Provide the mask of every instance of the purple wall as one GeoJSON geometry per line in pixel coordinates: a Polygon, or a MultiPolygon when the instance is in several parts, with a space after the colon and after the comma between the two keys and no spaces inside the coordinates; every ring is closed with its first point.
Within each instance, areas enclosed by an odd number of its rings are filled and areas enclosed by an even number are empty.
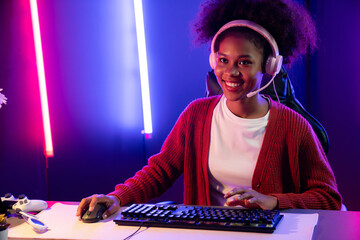
{"type": "MultiPolygon", "coordinates": [[[[38,0],[53,138],[55,156],[49,160],[48,179],[48,193],[46,184],[41,115],[29,4],[25,1],[0,1],[0,29],[3,34],[0,40],[0,86],[8,98],[8,104],[0,110],[0,169],[3,181],[0,185],[0,196],[10,191],[15,195],[25,193],[31,198],[78,201],[83,197],[95,193],[106,193],[113,190],[115,184],[123,181],[143,166],[147,157],[158,152],[163,142],[179,115],[191,100],[204,96],[206,72],[210,69],[208,65],[208,47],[193,48],[189,28],[190,22],[196,15],[200,1],[143,1],[148,58],[150,89],[154,133],[152,139],[145,139],[141,133],[143,127],[139,72],[134,23],[131,1],[106,1],[68,0],[54,1],[38,0]]],[[[331,0],[310,6],[316,18],[321,39],[319,51],[311,57],[311,69],[310,90],[306,88],[304,61],[296,62],[290,72],[297,96],[312,114],[322,122],[328,132],[331,144],[329,156],[347,207],[351,210],[360,210],[360,196],[350,185],[359,182],[358,159],[355,150],[359,134],[360,98],[357,94],[360,86],[357,57],[360,53],[360,35],[353,31],[360,27],[358,14],[360,7],[356,1],[339,2],[331,0]]],[[[182,200],[182,184],[180,179],[161,199],[182,200]]]]}
{"type": "Polygon", "coordinates": [[[351,210],[360,210],[360,196],[358,184],[360,181],[360,166],[358,148],[360,132],[360,76],[359,72],[360,66],[360,62],[358,59],[360,55],[360,33],[356,30],[360,29],[360,2],[355,0],[337,1],[323,1],[317,1],[312,7],[316,13],[316,17],[320,40],[319,49],[311,60],[311,70],[312,74],[311,83],[312,88],[310,93],[311,101],[310,109],[318,118],[327,130],[330,140],[330,145],[328,157],[337,178],[339,188],[343,196],[345,205],[351,210]]]}

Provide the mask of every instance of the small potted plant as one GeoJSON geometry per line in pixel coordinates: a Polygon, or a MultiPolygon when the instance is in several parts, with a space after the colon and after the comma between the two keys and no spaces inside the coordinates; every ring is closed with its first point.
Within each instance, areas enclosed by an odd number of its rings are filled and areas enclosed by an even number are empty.
{"type": "Polygon", "coordinates": [[[6,220],[6,216],[5,214],[1,214],[0,217],[0,239],[3,240],[7,240],[8,238],[8,228],[10,224],[8,224],[6,220]]]}

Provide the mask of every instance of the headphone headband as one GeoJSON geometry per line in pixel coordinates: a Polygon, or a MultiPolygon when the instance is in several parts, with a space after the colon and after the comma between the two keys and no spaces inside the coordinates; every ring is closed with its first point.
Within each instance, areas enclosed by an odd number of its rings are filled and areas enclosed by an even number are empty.
{"type": "Polygon", "coordinates": [[[216,61],[215,44],[216,40],[221,33],[230,28],[237,27],[246,27],[251,29],[258,33],[266,39],[270,45],[272,50],[272,54],[266,61],[266,71],[268,74],[275,75],[280,71],[282,63],[282,57],[279,53],[278,47],[276,42],[272,35],[264,28],[256,23],[248,20],[234,20],[227,23],[219,29],[213,38],[211,45],[210,64],[213,69],[215,68],[216,61]]]}

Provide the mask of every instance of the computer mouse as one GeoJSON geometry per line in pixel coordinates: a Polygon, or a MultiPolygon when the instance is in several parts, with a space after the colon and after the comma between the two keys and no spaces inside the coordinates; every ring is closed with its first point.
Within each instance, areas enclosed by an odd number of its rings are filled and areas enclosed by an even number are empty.
{"type": "Polygon", "coordinates": [[[105,212],[107,208],[105,204],[101,203],[97,203],[99,204],[96,204],[93,211],[89,211],[88,207],[83,213],[81,217],[81,220],[85,223],[94,223],[99,221],[103,219],[102,216],[104,212],[105,212]]]}

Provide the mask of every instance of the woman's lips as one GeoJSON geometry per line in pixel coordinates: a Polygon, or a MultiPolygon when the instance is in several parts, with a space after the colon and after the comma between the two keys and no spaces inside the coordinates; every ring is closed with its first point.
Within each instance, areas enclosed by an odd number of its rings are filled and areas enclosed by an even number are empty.
{"type": "Polygon", "coordinates": [[[225,88],[226,86],[227,90],[231,91],[235,91],[242,86],[243,82],[241,82],[227,81],[223,80],[224,84],[225,82],[225,88]]]}

